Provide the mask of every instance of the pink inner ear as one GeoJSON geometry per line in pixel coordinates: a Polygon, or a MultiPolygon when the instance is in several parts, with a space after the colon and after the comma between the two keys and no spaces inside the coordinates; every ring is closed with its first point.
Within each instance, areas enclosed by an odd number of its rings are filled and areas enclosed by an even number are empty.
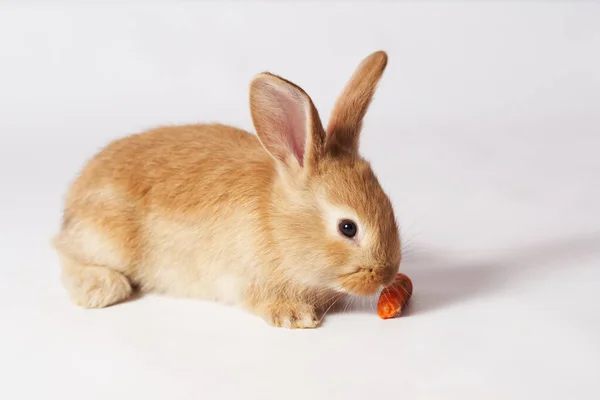
{"type": "Polygon", "coordinates": [[[292,153],[302,167],[304,163],[304,157],[306,145],[307,125],[307,117],[306,113],[307,109],[306,101],[301,94],[291,88],[277,87],[273,92],[273,100],[276,105],[278,115],[276,129],[277,129],[284,146],[289,153],[292,153]]]}

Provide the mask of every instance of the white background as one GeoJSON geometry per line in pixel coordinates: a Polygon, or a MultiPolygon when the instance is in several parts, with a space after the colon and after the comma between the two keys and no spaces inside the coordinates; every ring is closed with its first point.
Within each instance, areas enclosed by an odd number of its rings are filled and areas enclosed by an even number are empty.
{"type": "Polygon", "coordinates": [[[600,4],[591,2],[418,3],[247,3],[167,2],[84,4],[43,2],[0,4],[0,399],[301,399],[599,399],[600,395],[600,4]],[[389,65],[365,123],[362,148],[395,203],[408,251],[402,269],[414,280],[415,294],[407,314],[395,320],[380,321],[371,302],[358,302],[329,316],[318,330],[291,331],[269,327],[257,317],[217,304],[149,296],[108,309],[88,311],[73,307],[58,280],[58,261],[48,242],[58,227],[65,190],[87,158],[113,139],[161,124],[219,121],[252,130],[248,108],[248,83],[254,74],[268,69],[301,85],[313,97],[325,123],[336,96],[361,58],[379,48],[389,52],[389,65]]]}

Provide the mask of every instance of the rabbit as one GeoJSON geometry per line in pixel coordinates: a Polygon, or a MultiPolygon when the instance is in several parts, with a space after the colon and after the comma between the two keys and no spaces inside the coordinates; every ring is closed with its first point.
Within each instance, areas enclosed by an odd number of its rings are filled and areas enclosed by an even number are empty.
{"type": "Polygon", "coordinates": [[[391,283],[398,272],[402,254],[398,225],[391,202],[368,163],[359,153],[359,138],[363,120],[388,61],[387,52],[377,51],[362,60],[335,103],[326,130],[309,95],[297,85],[268,71],[253,76],[249,86],[250,115],[256,134],[217,123],[161,127],[114,140],[88,160],[66,193],[60,229],[52,241],[61,263],[60,279],[75,304],[84,308],[104,308],[127,300],[135,292],[219,302],[251,312],[273,326],[288,328],[314,328],[320,326],[324,315],[337,299],[351,295],[370,296],[391,283]]]}

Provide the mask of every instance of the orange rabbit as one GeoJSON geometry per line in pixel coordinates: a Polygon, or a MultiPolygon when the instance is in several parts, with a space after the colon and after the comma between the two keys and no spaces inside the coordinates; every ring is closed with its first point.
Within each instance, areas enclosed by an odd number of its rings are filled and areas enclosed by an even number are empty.
{"type": "Polygon", "coordinates": [[[361,157],[358,146],[362,122],[387,63],[387,54],[380,50],[363,59],[335,104],[326,130],[310,97],[301,87],[270,73],[259,73],[250,83],[250,112],[257,135],[219,123],[163,127],[112,141],[88,162],[68,191],[61,229],[54,242],[62,263],[62,280],[74,303],[86,308],[103,308],[129,298],[133,289],[216,301],[237,305],[259,316],[272,325],[290,328],[315,328],[322,319],[316,314],[341,294],[372,295],[395,279],[401,260],[401,243],[392,205],[368,162],[361,157]]]}

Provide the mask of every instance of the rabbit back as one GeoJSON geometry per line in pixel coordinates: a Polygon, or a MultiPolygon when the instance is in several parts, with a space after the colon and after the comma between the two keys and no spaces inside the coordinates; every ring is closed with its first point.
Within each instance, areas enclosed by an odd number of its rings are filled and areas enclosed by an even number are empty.
{"type": "Polygon", "coordinates": [[[114,141],[88,162],[68,192],[61,231],[54,243],[63,255],[82,264],[106,267],[119,272],[144,291],[156,291],[174,295],[208,298],[231,303],[238,302],[245,288],[258,272],[259,262],[256,258],[256,238],[261,230],[262,208],[266,207],[266,190],[273,175],[273,162],[253,134],[220,124],[160,128],[114,141]]]}

